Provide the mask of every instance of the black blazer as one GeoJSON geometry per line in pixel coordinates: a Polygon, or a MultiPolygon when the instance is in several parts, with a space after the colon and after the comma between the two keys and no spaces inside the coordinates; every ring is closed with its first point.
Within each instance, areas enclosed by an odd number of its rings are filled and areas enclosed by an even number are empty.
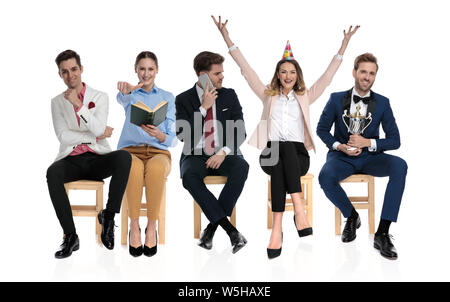
{"type": "MultiPolygon", "coordinates": [[[[242,108],[234,90],[229,88],[222,88],[218,90],[218,96],[215,101],[216,107],[216,117],[218,124],[220,123],[223,127],[218,126],[219,146],[221,148],[225,146],[231,150],[230,155],[241,155],[239,147],[245,141],[246,135],[245,126],[243,116],[242,108]],[[233,121],[236,123],[229,123],[233,121]]],[[[203,127],[205,119],[199,110],[201,103],[194,84],[194,87],[176,96],[175,102],[176,108],[176,132],[177,136],[184,144],[182,158],[186,155],[191,154],[203,136],[203,127]]]]}

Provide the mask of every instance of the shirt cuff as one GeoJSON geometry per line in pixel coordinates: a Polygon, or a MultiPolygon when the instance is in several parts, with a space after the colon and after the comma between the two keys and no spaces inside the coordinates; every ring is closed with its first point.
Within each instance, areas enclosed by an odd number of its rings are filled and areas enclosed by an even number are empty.
{"type": "Polygon", "coordinates": [[[229,48],[229,52],[230,52],[236,49],[238,47],[234,44],[230,47],[229,48]]]}
{"type": "Polygon", "coordinates": [[[337,150],[338,145],[340,145],[340,142],[336,141],[332,146],[333,150],[337,150]]]}
{"type": "Polygon", "coordinates": [[[371,145],[368,149],[368,151],[373,152],[377,151],[377,148],[376,139],[370,139],[371,143],[371,145]]]}
{"type": "Polygon", "coordinates": [[[225,145],[222,149],[226,154],[227,156],[231,151],[231,149],[226,146],[225,145]]]}
{"type": "Polygon", "coordinates": [[[343,60],[343,55],[336,54],[335,57],[339,60],[343,60]]]}
{"type": "Polygon", "coordinates": [[[203,117],[206,117],[207,111],[201,106],[200,105],[199,109],[203,117]]]}

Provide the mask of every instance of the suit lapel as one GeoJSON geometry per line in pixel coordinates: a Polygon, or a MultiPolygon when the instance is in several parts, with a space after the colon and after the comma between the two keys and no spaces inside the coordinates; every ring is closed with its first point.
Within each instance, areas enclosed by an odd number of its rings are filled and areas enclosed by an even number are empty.
{"type": "Polygon", "coordinates": [[[351,102],[352,89],[351,89],[347,91],[347,92],[344,96],[342,100],[342,112],[343,114],[346,109],[348,114],[349,113],[351,102]]]}
{"type": "Polygon", "coordinates": [[[215,102],[216,112],[216,120],[220,121],[223,125],[224,127],[226,121],[223,121],[222,109],[226,107],[225,106],[224,102],[226,102],[226,98],[223,97],[223,90],[221,89],[219,90],[218,91],[218,96],[215,102]]]}
{"type": "MultiPolygon", "coordinates": [[[[342,99],[342,115],[347,109],[347,114],[350,114],[351,97],[352,93],[352,89],[349,89],[342,99]]],[[[349,119],[346,115],[342,118],[345,120],[346,125],[349,125],[349,119]]]]}
{"type": "Polygon", "coordinates": [[[196,88],[196,84],[194,84],[194,86],[191,90],[191,99],[190,97],[191,104],[195,112],[195,109],[198,109],[201,104],[201,102],[198,94],[196,88]]]}
{"type": "Polygon", "coordinates": [[[373,116],[373,115],[375,111],[376,106],[376,102],[375,95],[373,91],[371,91],[370,96],[371,100],[368,104],[367,111],[367,117],[369,112],[370,112],[372,116],[373,116]]]}
{"type": "Polygon", "coordinates": [[[276,96],[271,96],[269,100],[270,104],[269,102],[269,110],[268,114],[267,119],[269,119],[272,113],[273,107],[277,98],[279,98],[279,95],[274,95],[276,96]]]}
{"type": "Polygon", "coordinates": [[[70,129],[77,129],[79,128],[78,123],[76,117],[76,113],[75,113],[73,105],[67,100],[64,98],[64,94],[61,95],[61,100],[64,111],[63,116],[64,114],[67,123],[70,129]]]}

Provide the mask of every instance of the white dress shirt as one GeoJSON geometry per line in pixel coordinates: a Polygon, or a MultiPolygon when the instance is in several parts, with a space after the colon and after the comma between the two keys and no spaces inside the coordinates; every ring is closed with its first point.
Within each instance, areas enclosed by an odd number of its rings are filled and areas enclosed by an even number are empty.
{"type": "Polygon", "coordinates": [[[302,112],[293,90],[291,90],[287,96],[283,95],[280,90],[280,95],[273,105],[272,113],[270,117],[269,141],[287,141],[304,142],[304,120],[302,112]]]}
{"type": "MultiPolygon", "coordinates": [[[[367,97],[369,97],[371,92],[369,91],[366,95],[362,96],[361,96],[356,92],[355,88],[353,88],[351,97],[350,114],[356,113],[355,112],[357,111],[355,107],[360,106],[360,112],[359,110],[360,115],[366,116],[367,112],[368,104],[364,104],[361,99],[359,102],[355,103],[353,100],[353,96],[356,95],[362,98],[367,97]]],[[[370,139],[371,143],[371,147],[368,147],[368,151],[373,152],[375,152],[377,148],[376,141],[375,139],[370,139]]],[[[339,142],[335,142],[332,146],[334,150],[337,150],[337,146],[342,143],[339,142]]]]}
{"type": "MultiPolygon", "coordinates": [[[[216,106],[215,101],[212,106],[213,119],[214,135],[214,144],[217,149],[219,146],[219,139],[216,115],[216,106]]],[[[199,97],[200,105],[199,109],[203,117],[206,117],[207,111],[201,106],[202,102],[202,98],[204,93],[204,91],[197,83],[196,85],[196,90],[199,97]]],[[[203,127],[203,133],[202,138],[199,142],[196,147],[198,149],[204,149],[205,145],[205,124],[203,127]]],[[[231,149],[225,146],[221,149],[226,153],[227,156],[231,151],[231,149]]]]}

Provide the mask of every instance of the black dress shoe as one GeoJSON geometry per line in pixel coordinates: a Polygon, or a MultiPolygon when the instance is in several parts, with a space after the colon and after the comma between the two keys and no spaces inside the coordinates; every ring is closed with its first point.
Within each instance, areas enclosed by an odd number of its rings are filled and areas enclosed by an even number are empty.
{"type": "Polygon", "coordinates": [[[231,243],[232,245],[232,252],[233,254],[240,250],[240,249],[246,245],[247,241],[243,235],[237,231],[234,231],[229,234],[231,243]]]}
{"type": "MultiPolygon", "coordinates": [[[[151,248],[147,246],[144,244],[143,252],[145,256],[149,257],[154,256],[157,252],[157,247],[158,239],[156,230],[155,229],[156,242],[155,246],[151,247],[151,248]]],[[[147,229],[146,230],[147,232],[147,229]]]]}
{"type": "Polygon", "coordinates": [[[114,219],[106,219],[105,214],[105,210],[103,210],[99,212],[98,217],[99,222],[102,226],[101,239],[104,246],[108,249],[112,250],[114,247],[114,229],[115,225],[114,223],[114,219]]]}
{"type": "Polygon", "coordinates": [[[359,216],[359,214],[356,218],[350,217],[349,216],[347,220],[341,237],[342,242],[349,242],[353,241],[356,237],[356,230],[361,226],[361,222],[359,216]]]}
{"type": "Polygon", "coordinates": [[[375,234],[374,239],[374,248],[380,250],[380,254],[384,257],[390,260],[394,260],[398,258],[397,252],[395,247],[394,246],[391,241],[392,235],[390,235],[386,233],[381,233],[383,234],[375,234]]]}
{"type": "MultiPolygon", "coordinates": [[[[131,242],[130,237],[131,231],[130,229],[129,236],[129,253],[134,257],[138,257],[142,255],[144,250],[142,246],[142,245],[136,248],[131,246],[131,242]]],[[[140,229],[139,230],[140,232],[140,229]]]]}
{"type": "MultiPolygon", "coordinates": [[[[308,236],[313,234],[313,230],[312,227],[308,227],[310,228],[307,228],[300,230],[297,229],[297,230],[299,237],[303,237],[308,236]]],[[[296,224],[295,213],[293,217],[294,219],[294,223],[296,228],[297,228],[296,224]]]]}
{"type": "Polygon", "coordinates": [[[212,248],[212,243],[215,232],[215,230],[209,227],[207,227],[202,231],[198,244],[199,246],[209,250],[212,248]]]}
{"type": "MultiPolygon", "coordinates": [[[[277,257],[281,255],[282,246],[281,245],[279,249],[271,249],[267,248],[267,254],[269,259],[272,259],[277,257]]],[[[282,242],[283,240],[283,232],[282,234],[282,242]]]]}
{"type": "Polygon", "coordinates": [[[61,259],[64,258],[71,256],[72,252],[78,250],[79,248],[79,239],[76,233],[71,233],[73,234],[66,235],[63,242],[60,246],[60,250],[55,253],[55,258],[61,259]]]}

